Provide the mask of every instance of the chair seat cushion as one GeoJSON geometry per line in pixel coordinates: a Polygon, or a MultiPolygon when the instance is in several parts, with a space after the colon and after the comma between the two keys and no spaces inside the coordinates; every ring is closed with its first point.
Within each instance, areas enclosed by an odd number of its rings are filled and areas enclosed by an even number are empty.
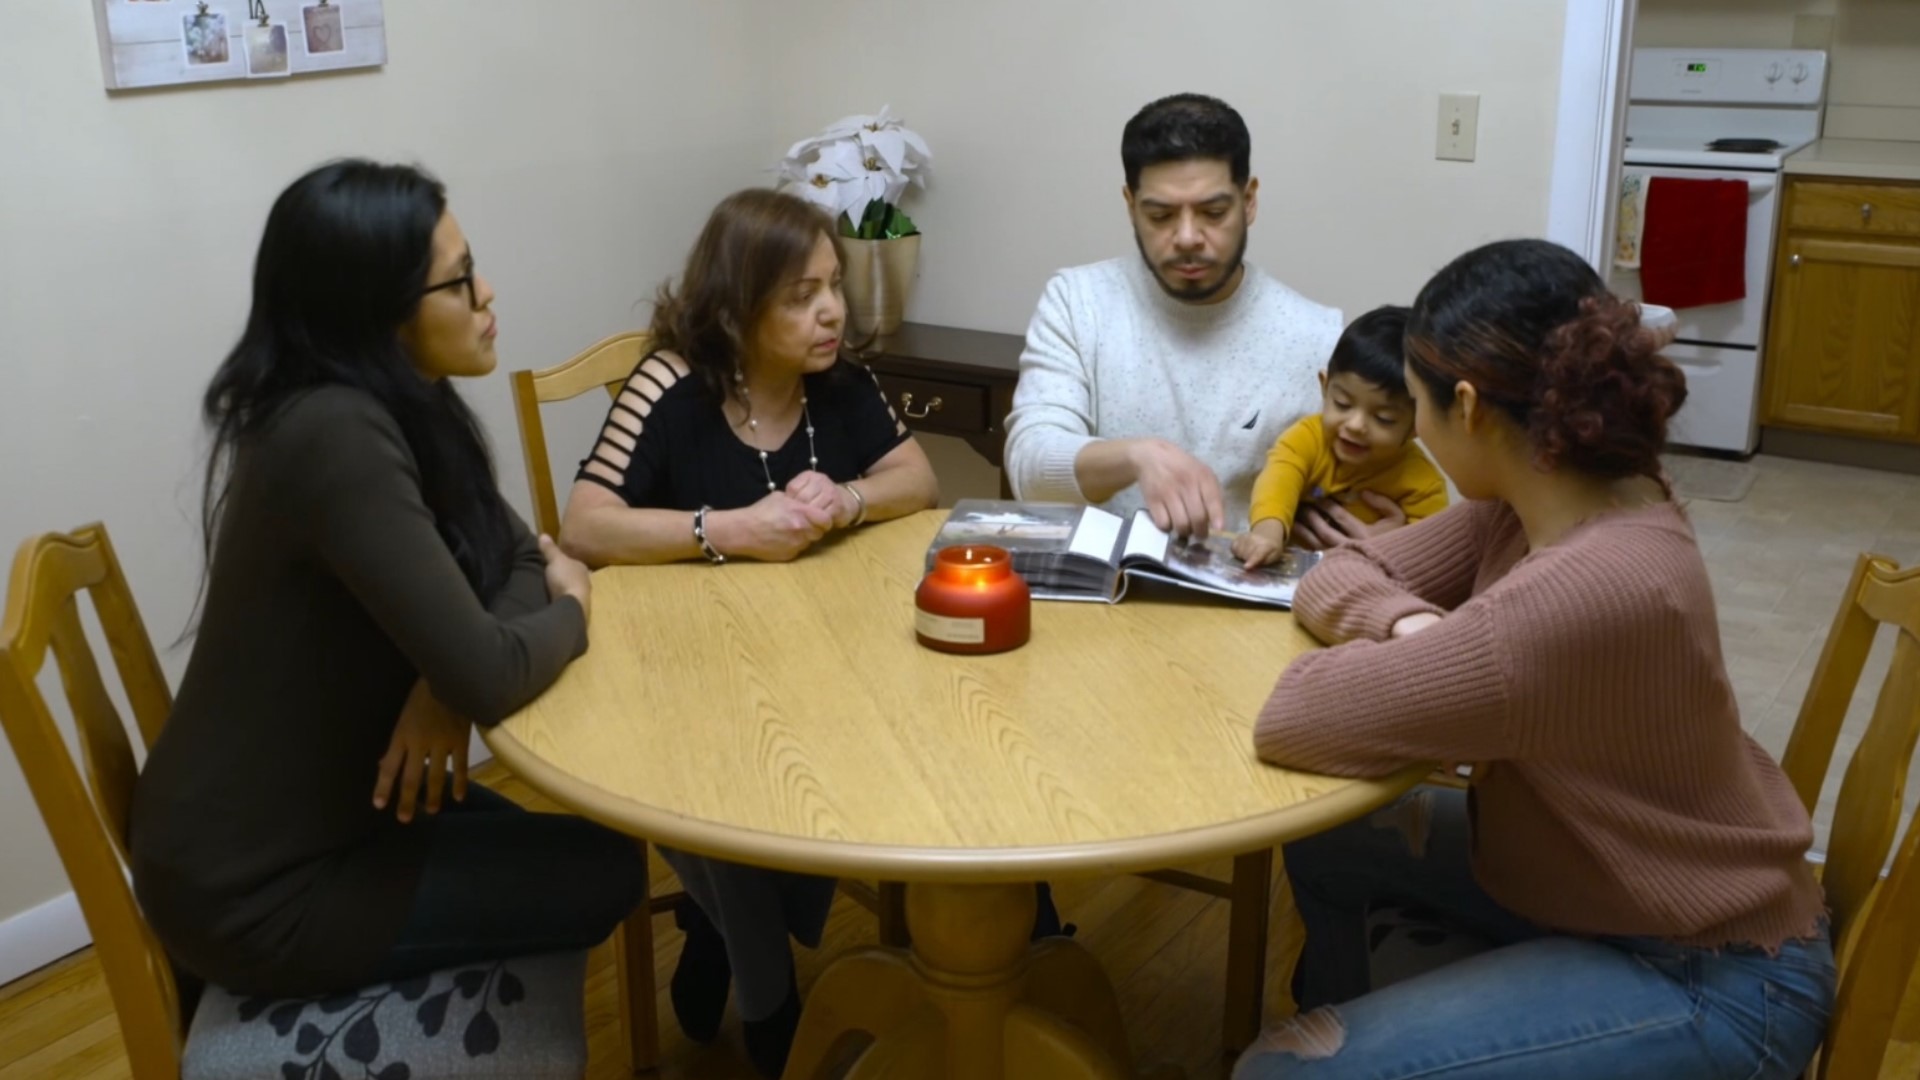
{"type": "Polygon", "coordinates": [[[1415,905],[1381,904],[1368,908],[1366,922],[1371,990],[1379,990],[1492,949],[1489,941],[1447,926],[1435,911],[1415,905]]]}
{"type": "Polygon", "coordinates": [[[191,1025],[182,1065],[182,1080],[364,1080],[437,1080],[441,1078],[516,1078],[520,1080],[578,1080],[586,1071],[583,1003],[586,953],[569,952],[478,963],[330,997],[298,999],[245,998],[211,986],[204,991],[191,1025]]]}

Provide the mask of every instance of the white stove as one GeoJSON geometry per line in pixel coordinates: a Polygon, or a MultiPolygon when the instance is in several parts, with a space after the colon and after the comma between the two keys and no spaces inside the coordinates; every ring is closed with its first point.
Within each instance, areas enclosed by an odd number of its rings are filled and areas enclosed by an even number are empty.
{"type": "MultiPolygon", "coordinates": [[[[1827,54],[1812,50],[1698,49],[1644,48],[1633,52],[1622,179],[1644,185],[1653,177],[1736,180],[1749,185],[1745,298],[1735,302],[1677,310],[1678,340],[1666,353],[1688,374],[1690,400],[1673,423],[1672,440],[1679,444],[1747,454],[1757,446],[1760,365],[1780,175],[1787,157],[1819,138],[1827,70],[1827,54]]],[[[1616,294],[1640,299],[1639,270],[1616,266],[1609,281],[1616,294]]]]}
{"type": "Polygon", "coordinates": [[[1734,151],[1710,149],[1696,138],[1648,135],[1627,142],[1624,159],[1627,165],[1658,165],[1746,170],[1777,173],[1782,170],[1787,156],[1811,143],[1813,139],[1797,140],[1783,143],[1775,148],[1734,151]]]}

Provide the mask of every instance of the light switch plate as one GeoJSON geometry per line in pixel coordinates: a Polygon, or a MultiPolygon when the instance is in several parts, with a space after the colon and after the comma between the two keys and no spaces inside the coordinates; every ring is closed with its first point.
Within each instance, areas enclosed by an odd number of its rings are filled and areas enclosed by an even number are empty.
{"type": "Polygon", "coordinates": [[[1440,99],[1436,137],[1436,159],[1472,162],[1476,159],[1479,95],[1464,93],[1442,93],[1440,99]]]}

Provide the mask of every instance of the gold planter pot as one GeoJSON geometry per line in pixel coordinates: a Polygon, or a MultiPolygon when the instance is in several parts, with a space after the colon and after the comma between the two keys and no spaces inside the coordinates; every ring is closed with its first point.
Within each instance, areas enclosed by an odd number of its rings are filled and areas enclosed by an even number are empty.
{"type": "Polygon", "coordinates": [[[901,238],[873,240],[838,238],[846,262],[843,268],[843,290],[847,305],[850,335],[855,339],[889,335],[897,331],[903,320],[904,308],[916,274],[921,236],[916,234],[901,238]]]}

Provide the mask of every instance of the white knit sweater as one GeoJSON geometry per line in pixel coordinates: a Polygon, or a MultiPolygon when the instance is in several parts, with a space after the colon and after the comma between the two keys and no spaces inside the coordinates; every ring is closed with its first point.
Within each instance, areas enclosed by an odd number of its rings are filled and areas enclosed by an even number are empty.
{"type": "MultiPolygon", "coordinates": [[[[1079,449],[1095,439],[1162,437],[1182,447],[1215,470],[1225,494],[1228,529],[1247,526],[1252,485],[1274,441],[1292,422],[1321,406],[1317,380],[1343,327],[1341,312],[1308,300],[1250,264],[1233,296],[1213,306],[1181,303],[1166,294],[1137,254],[1059,271],[1049,282],[1029,328],[1009,425],[1006,465],[1016,497],[1033,501],[1086,502],[1074,474],[1079,449]]],[[[1127,517],[1144,504],[1135,486],[1101,505],[1127,517]]]]}

